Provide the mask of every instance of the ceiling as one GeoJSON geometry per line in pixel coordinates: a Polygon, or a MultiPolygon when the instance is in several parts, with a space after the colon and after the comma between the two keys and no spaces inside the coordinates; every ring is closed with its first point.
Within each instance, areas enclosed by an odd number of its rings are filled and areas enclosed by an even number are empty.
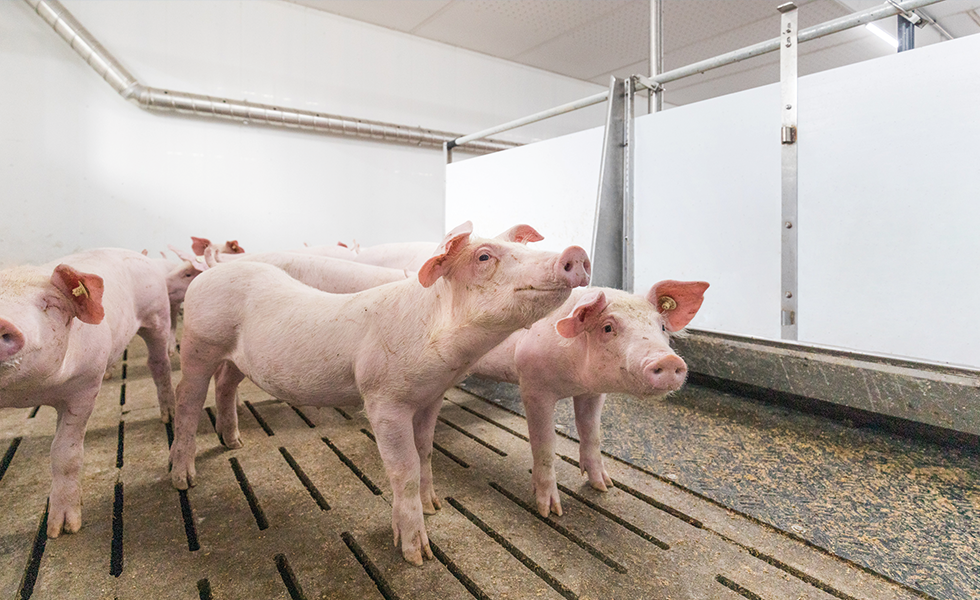
{"type": "MultiPolygon", "coordinates": [[[[649,43],[650,0],[286,0],[304,6],[601,85],[608,85],[611,76],[649,75],[649,43]]],[[[785,0],[663,0],[663,23],[664,71],[670,70],[776,37],[781,19],[775,8],[785,0]]],[[[681,105],[778,81],[778,53],[771,53],[668,84],[665,94],[666,105],[681,105]]],[[[800,45],[799,72],[804,75],[893,53],[895,49],[862,26],[800,45]]],[[[915,29],[916,48],[945,40],[940,28],[953,38],[980,33],[980,0],[947,0],[916,11],[939,24],[915,29]]],[[[881,0],[797,0],[801,29],[882,4],[881,0]]],[[[896,16],[877,23],[881,29],[894,37],[897,27],[896,16]]]]}

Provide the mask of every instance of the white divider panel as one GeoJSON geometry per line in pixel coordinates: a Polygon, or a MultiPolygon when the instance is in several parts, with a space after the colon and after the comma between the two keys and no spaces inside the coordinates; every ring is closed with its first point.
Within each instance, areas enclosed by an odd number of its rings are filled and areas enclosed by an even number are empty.
{"type": "Polygon", "coordinates": [[[662,279],[701,280],[711,283],[704,304],[690,327],[776,339],[780,336],[779,305],[780,265],[780,176],[778,86],[766,86],[635,119],[636,146],[635,181],[635,290],[640,293],[662,279]]]}
{"type": "Polygon", "coordinates": [[[800,339],[810,342],[980,367],[980,34],[803,78],[800,87],[800,339]]]}
{"type": "Polygon", "coordinates": [[[595,209],[603,131],[600,127],[448,165],[446,172],[446,230],[468,220],[473,221],[476,234],[485,237],[494,236],[519,223],[529,224],[545,237],[535,248],[559,250],[574,244],[590,250],[595,209]]]}

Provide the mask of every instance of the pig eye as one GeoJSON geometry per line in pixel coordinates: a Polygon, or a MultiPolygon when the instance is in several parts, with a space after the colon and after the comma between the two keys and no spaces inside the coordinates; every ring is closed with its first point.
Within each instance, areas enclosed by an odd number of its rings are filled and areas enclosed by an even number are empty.
{"type": "Polygon", "coordinates": [[[603,329],[604,332],[607,333],[611,333],[613,330],[613,328],[611,324],[606,324],[603,329]]]}
{"type": "Polygon", "coordinates": [[[490,259],[490,255],[486,253],[484,253],[480,255],[478,260],[482,262],[488,261],[490,259]]]}
{"type": "Polygon", "coordinates": [[[664,324],[662,324],[662,331],[665,332],[666,332],[666,328],[664,324]]]}

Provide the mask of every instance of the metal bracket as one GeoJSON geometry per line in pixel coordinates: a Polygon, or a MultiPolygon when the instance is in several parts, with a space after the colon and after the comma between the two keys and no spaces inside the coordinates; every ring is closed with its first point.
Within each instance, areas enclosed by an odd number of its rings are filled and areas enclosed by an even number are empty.
{"type": "Polygon", "coordinates": [[[645,90],[649,90],[655,92],[659,92],[665,89],[663,85],[658,82],[653,80],[648,77],[641,75],[633,75],[632,78],[634,87],[636,91],[645,90]]]}

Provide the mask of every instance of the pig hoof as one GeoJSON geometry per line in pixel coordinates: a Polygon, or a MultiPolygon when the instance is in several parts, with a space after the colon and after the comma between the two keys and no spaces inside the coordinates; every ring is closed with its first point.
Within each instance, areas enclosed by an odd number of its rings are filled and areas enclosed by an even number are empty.
{"type": "Polygon", "coordinates": [[[403,551],[403,556],[406,561],[414,565],[419,567],[423,566],[422,553],[418,548],[410,552],[403,551]]]}
{"type": "Polygon", "coordinates": [[[436,514],[439,509],[441,509],[441,503],[438,497],[433,496],[431,500],[427,501],[423,501],[423,514],[427,515],[431,515],[436,514]]]}
{"type": "Polygon", "coordinates": [[[222,445],[229,449],[237,449],[242,448],[244,444],[239,436],[237,435],[229,438],[229,441],[226,441],[224,437],[219,433],[219,440],[222,445]]]}
{"type": "Polygon", "coordinates": [[[172,485],[179,490],[186,490],[194,485],[194,474],[188,473],[181,475],[175,471],[171,473],[172,485]]]}
{"type": "Polygon", "coordinates": [[[47,536],[53,539],[58,537],[63,532],[69,534],[75,533],[79,531],[81,527],[81,518],[80,511],[57,512],[53,511],[49,511],[47,529],[47,536]]]}

